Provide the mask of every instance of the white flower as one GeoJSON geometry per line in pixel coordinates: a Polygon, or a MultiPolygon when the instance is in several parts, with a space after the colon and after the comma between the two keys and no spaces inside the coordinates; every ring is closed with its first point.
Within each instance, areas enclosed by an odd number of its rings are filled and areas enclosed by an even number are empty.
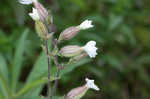
{"type": "Polygon", "coordinates": [[[19,0],[20,3],[23,4],[29,5],[30,4],[34,2],[37,2],[37,0],[19,0]]]}
{"type": "Polygon", "coordinates": [[[86,20],[79,25],[80,29],[87,29],[93,27],[92,22],[91,20],[86,20]]]}
{"type": "Polygon", "coordinates": [[[35,21],[40,19],[37,9],[33,8],[32,13],[29,13],[29,15],[34,21],[35,19],[35,21]]]}
{"type": "Polygon", "coordinates": [[[87,53],[91,58],[94,58],[97,54],[96,50],[99,49],[95,47],[96,43],[95,41],[89,41],[86,45],[82,47],[87,53]]]}
{"type": "Polygon", "coordinates": [[[86,86],[87,88],[91,88],[97,90],[97,91],[100,90],[97,86],[97,85],[94,84],[94,80],[91,80],[87,78],[85,79],[86,81],[86,86]]]}

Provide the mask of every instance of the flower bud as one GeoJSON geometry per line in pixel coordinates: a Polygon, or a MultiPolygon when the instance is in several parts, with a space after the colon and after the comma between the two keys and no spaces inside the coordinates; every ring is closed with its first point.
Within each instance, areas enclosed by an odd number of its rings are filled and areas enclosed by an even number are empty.
{"type": "Polygon", "coordinates": [[[62,32],[61,33],[58,40],[59,42],[63,40],[68,40],[72,38],[77,35],[80,30],[88,29],[89,28],[93,27],[92,22],[91,20],[85,20],[85,21],[81,23],[81,24],[77,26],[73,26],[66,29],[62,32]]]}
{"type": "Polygon", "coordinates": [[[35,25],[36,31],[39,37],[41,37],[43,39],[47,39],[48,33],[46,26],[39,20],[40,21],[35,21],[35,25]]]}
{"type": "Polygon", "coordinates": [[[67,93],[66,99],[79,99],[83,97],[87,91],[87,90],[91,88],[97,90],[98,92],[99,88],[94,84],[94,80],[91,80],[87,78],[84,80],[86,80],[86,84],[80,87],[72,89],[68,94],[67,93]]]}
{"type": "Polygon", "coordinates": [[[67,57],[71,57],[79,55],[83,50],[80,46],[72,45],[68,45],[70,46],[66,46],[62,48],[61,47],[60,53],[61,55],[67,57]]]}

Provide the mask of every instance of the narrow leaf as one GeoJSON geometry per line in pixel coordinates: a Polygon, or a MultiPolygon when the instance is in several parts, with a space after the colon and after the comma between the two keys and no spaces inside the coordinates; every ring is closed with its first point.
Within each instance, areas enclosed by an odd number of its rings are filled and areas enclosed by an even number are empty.
{"type": "Polygon", "coordinates": [[[84,66],[82,65],[85,64],[91,61],[89,60],[91,59],[84,59],[74,64],[72,64],[68,66],[64,69],[61,71],[61,76],[66,74],[67,73],[71,72],[72,70],[80,66],[84,66]]]}
{"type": "MultiPolygon", "coordinates": [[[[26,85],[27,84],[28,84],[37,79],[47,76],[48,69],[47,64],[47,59],[45,54],[43,52],[39,57],[34,66],[33,67],[32,71],[30,73],[28,78],[27,79],[26,85]]],[[[24,98],[28,98],[28,96],[30,96],[34,97],[36,95],[37,96],[40,92],[42,89],[44,85],[45,84],[42,84],[37,87],[39,88],[34,88],[34,91],[28,91],[27,95],[26,93],[24,97],[24,98]]]]}
{"type": "Polygon", "coordinates": [[[0,55],[0,72],[5,79],[8,85],[8,69],[6,61],[2,55],[0,55]]]}
{"type": "Polygon", "coordinates": [[[23,54],[25,50],[26,47],[25,46],[27,35],[29,31],[28,30],[27,28],[19,39],[18,43],[16,47],[16,50],[13,62],[12,71],[12,92],[15,92],[16,90],[17,84],[21,69],[23,61],[23,54]]]}
{"type": "MultiPolygon", "coordinates": [[[[28,84],[17,93],[16,96],[17,97],[29,91],[29,90],[33,90],[32,89],[39,86],[40,85],[47,83],[48,81],[47,77],[44,77],[44,78],[33,81],[28,84]]],[[[51,77],[51,81],[58,79],[59,78],[51,77]]]]}
{"type": "Polygon", "coordinates": [[[1,92],[0,93],[2,93],[5,98],[6,99],[10,99],[10,94],[7,83],[6,82],[3,76],[0,74],[0,91],[3,91],[1,92]]]}

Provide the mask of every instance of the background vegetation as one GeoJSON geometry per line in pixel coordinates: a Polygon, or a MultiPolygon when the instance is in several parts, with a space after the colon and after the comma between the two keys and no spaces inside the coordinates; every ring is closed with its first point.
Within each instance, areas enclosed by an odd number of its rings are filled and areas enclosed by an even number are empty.
{"type": "MultiPolygon", "coordinates": [[[[80,32],[79,35],[68,42],[66,42],[61,46],[72,44],[84,45],[87,41],[92,40],[96,40],[98,49],[98,56],[92,60],[88,58],[83,60],[78,63],[68,67],[61,73],[62,77],[60,80],[57,90],[57,96],[62,96],[72,89],[85,83],[84,79],[87,77],[95,79],[96,84],[101,87],[101,91],[97,92],[91,90],[87,93],[83,99],[149,99],[150,97],[150,54],[150,0],[40,0],[46,7],[50,9],[53,15],[54,19],[54,24],[56,29],[56,33],[59,35],[61,31],[70,26],[79,24],[86,19],[90,19],[93,20],[94,28],[80,32]]],[[[46,95],[46,89],[45,84],[47,81],[45,78],[47,74],[47,65],[45,57],[42,53],[40,45],[41,43],[38,37],[35,32],[34,27],[34,23],[32,19],[28,16],[28,13],[31,12],[31,6],[26,6],[19,4],[17,0],[1,0],[0,3],[0,99],[12,99],[19,96],[19,99],[40,99],[38,95],[46,95]]],[[[51,70],[54,76],[55,67],[51,70]]]]}

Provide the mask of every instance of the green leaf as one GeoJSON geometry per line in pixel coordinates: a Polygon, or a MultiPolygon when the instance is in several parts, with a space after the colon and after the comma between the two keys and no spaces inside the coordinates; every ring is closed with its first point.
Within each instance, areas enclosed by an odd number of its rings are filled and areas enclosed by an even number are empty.
{"type": "Polygon", "coordinates": [[[0,93],[2,93],[5,98],[6,99],[10,99],[10,94],[7,83],[6,82],[3,76],[0,74],[0,91],[3,91],[1,92],[0,93]]]}
{"type": "MultiPolygon", "coordinates": [[[[39,54],[39,57],[35,63],[31,72],[30,73],[28,78],[27,79],[26,85],[27,84],[28,84],[35,80],[39,79],[43,77],[46,77],[48,74],[48,70],[47,57],[45,53],[43,51],[40,56],[39,54]]],[[[24,97],[26,99],[28,99],[28,96],[34,97],[38,95],[42,89],[44,85],[45,84],[42,84],[37,87],[39,88],[34,88],[33,90],[28,92],[24,97]]],[[[49,49],[51,49],[51,43],[49,40],[49,43],[48,41],[49,49]]]]}
{"type": "Polygon", "coordinates": [[[40,97],[42,96],[35,94],[37,95],[31,95],[26,97],[22,97],[19,99],[44,99],[40,97]]]}
{"type": "Polygon", "coordinates": [[[4,99],[4,97],[0,91],[0,99],[4,99]]]}
{"type": "MultiPolygon", "coordinates": [[[[30,73],[28,78],[27,79],[26,85],[32,82],[33,81],[41,78],[47,76],[48,69],[47,65],[48,67],[47,62],[47,58],[45,53],[43,52],[39,57],[36,62],[34,66],[33,67],[32,71],[30,73]]],[[[39,86],[39,87],[34,89],[34,91],[30,91],[25,95],[26,99],[29,95],[30,96],[36,95],[37,96],[42,89],[42,88],[44,84],[40,85],[39,86]]]]}
{"type": "Polygon", "coordinates": [[[8,78],[9,80],[8,75],[8,69],[6,61],[2,55],[0,55],[0,72],[5,79],[8,85],[8,78]]]}
{"type": "Polygon", "coordinates": [[[31,71],[27,80],[27,83],[29,83],[33,81],[42,77],[42,76],[45,77],[46,73],[47,72],[48,72],[47,68],[48,69],[47,65],[48,67],[47,62],[47,58],[45,53],[43,52],[39,57],[38,59],[33,67],[32,71],[31,71]]]}
{"type": "Polygon", "coordinates": [[[55,96],[52,98],[57,99],[65,99],[65,96],[55,96]]]}
{"type": "MultiPolygon", "coordinates": [[[[30,90],[31,90],[36,87],[43,84],[47,83],[48,81],[47,77],[44,77],[44,78],[33,81],[28,84],[23,88],[16,94],[16,97],[20,96],[25,93],[29,91],[30,90]]],[[[59,78],[51,77],[51,81],[58,79],[59,78]]]]}
{"type": "Polygon", "coordinates": [[[17,85],[18,81],[18,80],[22,66],[23,60],[23,54],[25,50],[26,47],[25,46],[27,35],[29,31],[27,28],[19,39],[18,43],[16,47],[16,50],[13,62],[12,71],[12,92],[15,92],[16,90],[17,85]]]}
{"type": "Polygon", "coordinates": [[[80,66],[83,66],[83,64],[90,62],[90,59],[84,59],[74,64],[68,65],[70,66],[64,67],[66,68],[61,71],[61,76],[65,75],[65,74],[70,72],[74,69],[80,66]]]}
{"type": "MultiPolygon", "coordinates": [[[[47,62],[46,57],[44,53],[42,53],[42,54],[37,61],[32,71],[31,72],[31,73],[27,81],[27,83],[29,83],[35,79],[40,78],[42,76],[47,76],[47,71],[48,73],[47,68],[47,62]]],[[[82,61],[78,62],[75,64],[70,65],[63,70],[62,69],[61,76],[66,74],[67,73],[71,72],[71,71],[79,66],[81,66],[86,63],[90,61],[90,59],[83,59],[82,61]]],[[[28,92],[28,94],[26,94],[26,97],[34,94],[37,95],[38,95],[41,90],[43,86],[42,84],[41,86],[38,86],[40,87],[34,89],[34,92],[32,89],[32,92],[28,92]]],[[[51,71],[52,76],[55,76],[56,71],[56,67],[54,66],[52,66],[51,71]]]]}

